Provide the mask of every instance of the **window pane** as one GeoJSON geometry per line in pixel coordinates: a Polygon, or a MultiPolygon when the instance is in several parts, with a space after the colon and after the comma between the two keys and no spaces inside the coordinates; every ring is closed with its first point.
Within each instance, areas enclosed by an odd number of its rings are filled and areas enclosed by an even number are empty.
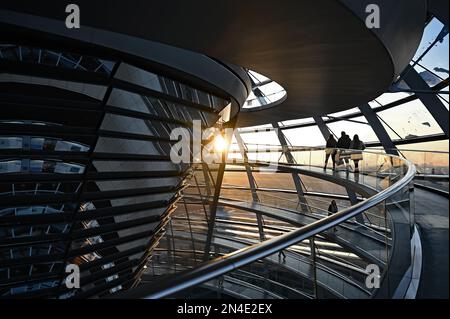
{"type": "Polygon", "coordinates": [[[350,122],[345,120],[332,123],[328,124],[328,127],[332,130],[335,135],[340,136],[342,131],[345,131],[352,139],[355,134],[358,134],[360,139],[365,143],[370,142],[378,142],[378,138],[373,130],[370,125],[367,124],[366,118],[362,116],[360,117],[352,118],[350,122]]]}
{"type": "MultiPolygon", "coordinates": [[[[415,100],[399,106],[378,113],[378,116],[382,119],[403,138],[412,138],[418,136],[420,136],[443,133],[441,129],[432,116],[420,100],[415,100]]],[[[385,124],[385,127],[392,139],[398,139],[398,136],[389,129],[385,124]]]]}
{"type": "Polygon", "coordinates": [[[318,126],[311,126],[307,127],[283,130],[283,132],[290,143],[294,146],[305,146],[309,147],[325,145],[325,140],[318,126]]]}

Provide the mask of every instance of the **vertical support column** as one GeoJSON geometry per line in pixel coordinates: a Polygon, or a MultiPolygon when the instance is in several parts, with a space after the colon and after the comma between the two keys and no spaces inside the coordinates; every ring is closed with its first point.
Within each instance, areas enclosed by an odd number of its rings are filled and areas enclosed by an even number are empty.
{"type": "MultiPolygon", "coordinates": [[[[346,189],[350,202],[352,206],[357,204],[358,202],[357,196],[355,192],[351,189],[347,187],[346,188],[346,189]]],[[[363,224],[364,224],[364,218],[362,214],[358,214],[355,218],[358,223],[363,224]]]]}
{"type": "MultiPolygon", "coordinates": [[[[292,173],[293,180],[295,185],[300,205],[301,210],[304,212],[309,212],[309,206],[304,194],[303,185],[300,176],[296,173],[292,173]]],[[[289,150],[287,140],[279,126],[276,122],[272,124],[275,129],[278,138],[283,150],[282,152],[286,157],[288,164],[295,164],[295,160],[290,151],[289,150]]]]}
{"type": "Polygon", "coordinates": [[[209,198],[212,194],[211,189],[213,188],[211,182],[208,171],[208,167],[206,163],[203,163],[201,164],[204,178],[206,190],[207,195],[209,198]]]}
{"type": "Polygon", "coordinates": [[[244,161],[244,165],[248,179],[253,201],[258,202],[259,198],[256,191],[256,185],[252,172],[251,168],[248,162],[248,159],[247,150],[241,136],[240,137],[240,133],[236,130],[234,135],[236,139],[239,149],[244,161]]]}
{"type": "MultiPolygon", "coordinates": [[[[244,165],[252,194],[252,198],[254,202],[259,202],[259,198],[257,193],[257,189],[253,174],[250,166],[248,162],[248,157],[246,148],[241,136],[237,129],[234,134],[240,151],[244,161],[244,165]]],[[[263,241],[265,240],[264,225],[264,220],[262,214],[256,213],[257,222],[260,240],[263,241]]]]}
{"type": "Polygon", "coordinates": [[[193,253],[195,262],[197,262],[196,250],[195,241],[192,228],[190,216],[186,201],[184,197],[182,199],[186,215],[188,223],[189,230],[192,244],[193,253]]]}
{"type": "Polygon", "coordinates": [[[204,260],[209,260],[209,255],[211,244],[215,222],[217,211],[218,202],[220,194],[226,163],[224,162],[220,164],[217,177],[216,186],[214,191],[213,200],[210,206],[210,212],[208,224],[208,231],[205,245],[204,254],[204,260]]]}
{"type": "Polygon", "coordinates": [[[325,140],[326,142],[332,133],[327,126],[323,120],[321,116],[314,116],[313,118],[318,127],[322,134],[325,140]]]}
{"type": "Polygon", "coordinates": [[[310,244],[311,255],[312,267],[313,288],[313,294],[316,299],[317,299],[317,280],[316,261],[316,251],[315,240],[314,236],[313,236],[309,238],[310,244]]]}
{"type": "MultiPolygon", "coordinates": [[[[209,254],[215,225],[215,221],[217,213],[217,208],[221,190],[224,175],[225,171],[227,158],[228,154],[228,148],[222,152],[221,160],[218,171],[217,178],[215,183],[215,187],[214,194],[212,202],[210,206],[210,215],[208,223],[208,231],[204,251],[204,259],[205,261],[209,259],[209,254]]],[[[237,117],[236,117],[224,125],[224,128],[234,128],[236,123],[237,117]]],[[[230,136],[225,136],[228,138],[227,145],[230,145],[232,137],[231,133],[230,136]]]]}
{"type": "Polygon", "coordinates": [[[174,271],[176,272],[176,248],[173,229],[172,219],[170,219],[169,223],[170,223],[171,241],[172,247],[171,251],[174,253],[172,253],[173,267],[174,271]]]}
{"type": "MultiPolygon", "coordinates": [[[[449,137],[449,123],[448,118],[450,113],[436,94],[424,93],[416,93],[419,99],[424,105],[436,121],[448,139],[449,137]]],[[[420,75],[414,68],[410,68],[403,76],[403,78],[410,88],[414,91],[416,90],[425,92],[430,91],[430,88],[420,75]]]]}
{"type": "Polygon", "coordinates": [[[198,181],[194,173],[193,177],[195,182],[198,193],[200,197],[200,199],[205,216],[205,221],[207,222],[209,221],[209,217],[207,211],[205,203],[207,203],[206,202],[201,191],[198,181]]]}
{"type": "Polygon", "coordinates": [[[377,137],[381,143],[387,154],[396,155],[398,156],[398,152],[396,147],[392,140],[379,119],[376,114],[370,106],[369,104],[365,104],[359,107],[359,108],[373,130],[377,136],[377,137]]]}
{"type": "Polygon", "coordinates": [[[414,233],[415,221],[415,188],[413,183],[411,183],[408,188],[408,192],[409,192],[408,196],[409,202],[409,209],[410,227],[410,232],[411,238],[414,233]]]}

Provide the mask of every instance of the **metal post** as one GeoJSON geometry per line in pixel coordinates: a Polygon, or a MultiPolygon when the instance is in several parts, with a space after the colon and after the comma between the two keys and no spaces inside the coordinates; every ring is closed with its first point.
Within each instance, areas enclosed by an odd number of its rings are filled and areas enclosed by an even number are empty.
{"type": "Polygon", "coordinates": [[[385,129],[383,125],[376,114],[370,106],[369,104],[365,104],[359,107],[359,108],[371,127],[384,148],[386,153],[389,154],[399,156],[397,149],[395,145],[392,141],[389,135],[385,129]]]}
{"type": "MultiPolygon", "coordinates": [[[[300,205],[301,210],[304,212],[309,212],[309,205],[305,197],[302,183],[299,174],[293,172],[292,175],[293,179],[296,189],[300,205]]],[[[288,147],[288,142],[277,122],[271,124],[276,130],[277,136],[282,147],[283,151],[282,151],[286,157],[287,162],[290,164],[296,164],[295,160],[288,147]]]]}
{"type": "MultiPolygon", "coordinates": [[[[207,212],[206,206],[205,204],[206,202],[203,196],[197,179],[194,171],[194,175],[193,175],[195,183],[196,183],[196,187],[199,194],[203,209],[205,216],[205,221],[208,222],[209,220],[209,218],[207,212]]],[[[206,188],[206,185],[205,186],[206,188]]]]}
{"type": "MultiPolygon", "coordinates": [[[[252,194],[252,198],[254,202],[260,202],[257,192],[257,188],[251,168],[248,162],[247,150],[240,134],[236,129],[234,134],[240,151],[244,161],[244,165],[252,194]]],[[[259,234],[260,240],[263,241],[266,239],[264,231],[264,223],[263,216],[256,212],[256,216],[259,234]]]]}
{"type": "MultiPolygon", "coordinates": [[[[228,149],[222,152],[221,160],[218,171],[213,200],[210,206],[210,215],[208,223],[208,231],[205,245],[204,254],[204,260],[209,260],[209,254],[215,225],[215,221],[217,212],[217,208],[221,190],[224,175],[226,166],[226,162],[228,154],[228,149]]],[[[227,127],[234,128],[236,123],[237,118],[235,118],[227,123],[227,127]]],[[[229,145],[233,136],[230,134],[232,136],[227,136],[228,140],[227,141],[227,145],[229,145]]]]}
{"type": "Polygon", "coordinates": [[[193,253],[195,262],[197,262],[196,250],[194,237],[192,228],[190,216],[186,202],[185,198],[184,197],[182,198],[186,215],[187,218],[190,235],[193,249],[193,253]]]}
{"type": "MultiPolygon", "coordinates": [[[[346,188],[346,189],[351,205],[356,205],[358,202],[356,193],[351,189],[347,187],[346,188]]],[[[355,216],[356,221],[359,223],[364,224],[364,218],[362,214],[358,214],[360,215],[355,216]]]]}
{"type": "Polygon", "coordinates": [[[321,116],[314,116],[313,118],[322,134],[322,135],[324,138],[326,142],[331,134],[332,136],[332,132],[331,132],[321,116]]]}
{"type": "Polygon", "coordinates": [[[309,238],[310,243],[311,257],[312,262],[313,280],[313,294],[316,299],[317,299],[317,281],[316,262],[316,256],[315,237],[313,236],[309,238]]]}

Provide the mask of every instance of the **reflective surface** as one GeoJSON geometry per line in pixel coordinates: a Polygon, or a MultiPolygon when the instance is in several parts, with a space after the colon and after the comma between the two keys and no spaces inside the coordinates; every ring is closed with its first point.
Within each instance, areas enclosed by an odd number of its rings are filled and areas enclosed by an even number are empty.
{"type": "MultiPolygon", "coordinates": [[[[290,246],[281,253],[274,254],[231,271],[188,292],[178,293],[177,297],[203,295],[204,289],[216,291],[218,297],[255,298],[349,298],[392,297],[410,264],[411,258],[410,240],[412,235],[413,213],[410,202],[412,193],[408,182],[403,188],[399,188],[387,200],[376,203],[373,207],[335,227],[290,246]],[[366,287],[367,268],[369,264],[376,264],[381,272],[382,284],[380,289],[366,287]]],[[[323,169],[324,150],[294,152],[295,163],[280,163],[273,171],[260,161],[252,165],[252,175],[259,181],[265,181],[264,185],[252,190],[249,186],[247,176],[241,165],[227,167],[214,229],[214,236],[208,258],[219,257],[265,240],[275,240],[279,236],[331,216],[327,208],[332,198],[339,198],[339,211],[353,205],[347,196],[339,194],[339,188],[343,185],[359,193],[357,200],[364,198],[376,198],[378,193],[388,189],[407,176],[410,165],[402,159],[382,154],[364,152],[359,174],[341,168],[335,171],[323,169]],[[328,192],[320,194],[316,191],[305,191],[301,196],[289,180],[294,173],[299,174],[306,187],[317,178],[328,192]],[[263,216],[261,229],[257,216],[263,216]]],[[[168,272],[178,272],[196,265],[206,257],[202,253],[207,227],[202,221],[201,207],[190,206],[176,213],[167,236],[167,247],[162,240],[157,253],[148,265],[144,283],[153,282],[161,275],[168,272]]],[[[198,184],[186,190],[185,199],[188,205],[193,198],[200,198],[195,190],[204,188],[205,184],[198,184]]],[[[252,160],[252,154],[249,150],[248,157],[252,160]]],[[[196,175],[202,175],[202,171],[196,171],[196,175]]]]}

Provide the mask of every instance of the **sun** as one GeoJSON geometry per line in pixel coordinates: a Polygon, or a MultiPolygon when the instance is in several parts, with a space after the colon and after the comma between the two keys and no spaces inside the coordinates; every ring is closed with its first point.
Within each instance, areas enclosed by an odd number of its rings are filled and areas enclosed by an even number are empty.
{"type": "Polygon", "coordinates": [[[219,134],[215,136],[214,143],[214,147],[217,152],[222,152],[226,150],[228,146],[227,144],[228,144],[224,138],[221,134],[219,134]]]}

